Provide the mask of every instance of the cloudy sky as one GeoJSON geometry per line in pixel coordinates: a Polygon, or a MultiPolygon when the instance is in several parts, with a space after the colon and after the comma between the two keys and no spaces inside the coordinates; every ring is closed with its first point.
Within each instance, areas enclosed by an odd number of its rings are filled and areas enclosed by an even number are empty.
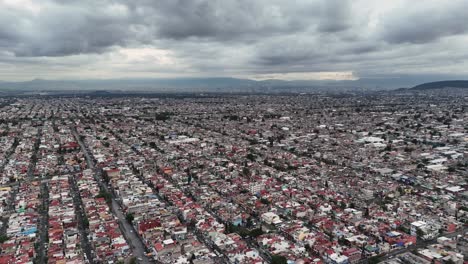
{"type": "Polygon", "coordinates": [[[351,79],[388,76],[438,74],[457,77],[468,76],[468,0],[396,0],[386,1],[362,0],[145,0],[0,0],[0,81],[27,80],[36,78],[55,79],[84,79],[154,77],[196,77],[227,76],[260,79],[272,78],[291,79],[351,79]]]}

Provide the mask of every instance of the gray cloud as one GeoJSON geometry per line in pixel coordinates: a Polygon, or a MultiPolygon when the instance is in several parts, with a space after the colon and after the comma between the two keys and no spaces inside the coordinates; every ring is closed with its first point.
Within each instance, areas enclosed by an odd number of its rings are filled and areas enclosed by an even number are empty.
{"type": "Polygon", "coordinates": [[[295,32],[303,30],[309,25],[304,13],[309,11],[309,15],[313,16],[317,5],[314,1],[297,1],[302,4],[298,6],[292,5],[287,5],[282,1],[253,1],[245,0],[233,1],[205,0],[187,1],[177,0],[175,1],[159,1],[147,8],[152,14],[160,37],[176,39],[195,38],[205,38],[209,39],[230,41],[239,39],[253,39],[265,36],[295,32]]]}
{"type": "Polygon", "coordinates": [[[339,32],[347,29],[351,27],[352,14],[351,13],[351,0],[329,0],[322,2],[321,8],[321,17],[318,28],[322,32],[339,32]]]}
{"type": "Polygon", "coordinates": [[[402,6],[396,9],[388,15],[387,20],[383,23],[382,34],[385,40],[391,43],[412,43],[421,44],[434,41],[440,38],[448,36],[463,34],[468,32],[468,18],[467,14],[468,6],[468,2],[461,0],[455,0],[451,1],[445,1],[442,3],[439,1],[415,1],[412,8],[402,6]]]}
{"type": "Polygon", "coordinates": [[[130,22],[130,16],[121,10],[105,3],[98,3],[91,5],[71,5],[48,3],[37,14],[21,10],[7,9],[0,9],[0,24],[13,26],[0,26],[0,41],[2,48],[11,51],[20,57],[25,56],[62,56],[85,53],[99,53],[114,45],[124,45],[131,40],[135,33],[130,22]]]}
{"type": "MultiPolygon", "coordinates": [[[[184,69],[187,73],[207,76],[214,75],[241,75],[317,71],[353,71],[361,75],[378,74],[395,74],[399,72],[431,73],[435,71],[466,74],[466,60],[460,59],[467,54],[465,44],[468,32],[467,1],[455,0],[442,4],[436,0],[418,1],[403,0],[401,6],[390,5],[385,8],[371,0],[299,0],[294,2],[278,0],[239,1],[219,0],[196,0],[192,1],[174,0],[102,0],[64,1],[54,0],[30,1],[22,6],[0,3],[0,64],[12,69],[24,67],[29,64],[49,66],[63,73],[86,66],[90,68],[107,67],[106,71],[131,72],[148,72],[152,70],[165,73],[173,69],[184,69]],[[155,65],[106,64],[109,58],[125,48],[139,49],[144,47],[167,51],[172,67],[155,64],[165,59],[145,59],[144,64],[154,61],[155,65]]],[[[177,75],[178,71],[174,70],[173,75],[177,75]]]]}

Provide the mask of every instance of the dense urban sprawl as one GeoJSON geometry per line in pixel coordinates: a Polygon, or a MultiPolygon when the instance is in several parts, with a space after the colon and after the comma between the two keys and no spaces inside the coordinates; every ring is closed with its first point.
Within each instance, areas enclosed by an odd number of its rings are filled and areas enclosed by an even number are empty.
{"type": "Polygon", "coordinates": [[[0,113],[0,264],[19,263],[169,263],[188,264],[231,263],[235,264],[286,263],[290,264],[313,263],[351,264],[358,263],[464,263],[468,256],[468,236],[466,228],[468,221],[468,117],[466,96],[412,94],[374,95],[253,95],[141,97],[74,97],[14,98],[2,99],[0,113]]]}

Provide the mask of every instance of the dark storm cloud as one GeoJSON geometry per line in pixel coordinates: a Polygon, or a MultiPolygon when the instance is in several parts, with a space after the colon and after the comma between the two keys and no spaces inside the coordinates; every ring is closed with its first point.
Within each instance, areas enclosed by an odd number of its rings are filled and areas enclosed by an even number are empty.
{"type": "Polygon", "coordinates": [[[468,31],[467,0],[439,1],[434,0],[416,1],[377,2],[372,0],[301,0],[293,1],[275,0],[186,0],[84,0],[80,1],[62,0],[18,0],[0,2],[0,62],[12,66],[23,65],[29,61],[46,65],[77,67],[86,64],[86,57],[80,57],[78,63],[76,56],[87,55],[90,60],[105,59],[107,54],[123,48],[138,48],[143,46],[169,51],[171,56],[191,71],[206,75],[217,74],[284,73],[299,71],[352,71],[361,73],[392,72],[396,69],[414,71],[432,69],[453,71],[456,63],[456,71],[463,72],[466,67],[464,60],[453,60],[453,56],[466,54],[466,48],[463,44],[468,31]],[[449,68],[442,65],[449,63],[453,66],[449,68]],[[449,37],[453,37],[450,42],[444,40],[449,37]]]}
{"type": "Polygon", "coordinates": [[[170,1],[158,1],[151,5],[146,6],[153,14],[154,22],[158,27],[159,36],[165,38],[181,39],[193,37],[198,38],[206,38],[218,40],[235,40],[239,38],[257,38],[269,35],[289,33],[300,31],[309,26],[305,14],[312,16],[318,12],[316,3],[312,1],[308,2],[302,2],[301,6],[288,5],[280,1],[257,1],[241,0],[237,1],[201,0],[190,1],[176,0],[170,1]]]}
{"type": "Polygon", "coordinates": [[[98,53],[113,45],[124,45],[129,42],[135,34],[129,15],[125,13],[125,9],[121,9],[97,2],[93,5],[57,4],[51,3],[42,7],[40,11],[35,12],[15,9],[0,9],[0,44],[3,49],[8,50],[19,56],[61,56],[85,53],[98,53]]]}
{"type": "Polygon", "coordinates": [[[180,40],[194,38],[215,41],[261,41],[261,37],[304,32],[311,27],[316,27],[322,32],[334,32],[346,29],[349,25],[349,7],[346,1],[298,1],[296,5],[287,4],[283,1],[227,1],[197,0],[193,1],[171,0],[158,1],[54,1],[42,6],[37,15],[23,10],[0,9],[0,21],[4,26],[14,21],[14,26],[9,27],[3,26],[0,32],[2,47],[10,50],[19,56],[60,56],[84,53],[99,53],[114,45],[124,46],[130,43],[147,43],[153,40],[168,39],[180,40]]]}
{"type": "Polygon", "coordinates": [[[328,32],[332,33],[342,31],[351,27],[351,0],[303,1],[297,1],[293,4],[282,1],[251,1],[247,0],[231,1],[221,1],[203,0],[189,1],[177,0],[175,1],[159,1],[150,6],[155,12],[155,21],[159,26],[159,33],[164,37],[179,39],[192,37],[231,40],[239,38],[257,37],[279,34],[289,34],[297,32],[304,32],[311,27],[315,27],[321,32],[328,32]]]}

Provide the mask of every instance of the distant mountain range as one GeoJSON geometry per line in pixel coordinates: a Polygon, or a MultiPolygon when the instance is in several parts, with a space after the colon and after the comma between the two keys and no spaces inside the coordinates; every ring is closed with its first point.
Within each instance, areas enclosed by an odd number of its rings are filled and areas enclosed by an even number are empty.
{"type": "Polygon", "coordinates": [[[445,81],[431,82],[418,85],[411,88],[411,90],[431,90],[435,89],[452,88],[468,88],[468,81],[466,80],[455,80],[451,81],[445,81]]]}
{"type": "Polygon", "coordinates": [[[328,80],[324,81],[304,80],[293,81],[277,80],[273,79],[260,81],[248,79],[223,77],[219,78],[181,78],[167,79],[161,78],[157,79],[153,78],[141,79],[116,79],[94,80],[51,80],[35,79],[31,81],[17,82],[0,82],[0,90],[7,91],[23,92],[58,91],[73,91],[71,90],[82,91],[104,90],[113,91],[140,91],[163,92],[219,92],[223,93],[254,92],[276,93],[289,92],[339,91],[344,90],[369,89],[375,90],[384,88],[380,80],[372,84],[366,80],[348,81],[332,81],[328,80]]]}
{"type": "Polygon", "coordinates": [[[349,91],[370,91],[389,90],[396,89],[401,87],[414,87],[411,89],[435,89],[426,87],[449,86],[460,86],[462,82],[468,83],[468,81],[452,81],[429,83],[417,86],[413,86],[425,81],[429,82],[439,80],[441,76],[402,76],[392,77],[386,76],[377,78],[361,78],[357,80],[300,80],[290,81],[273,79],[260,81],[248,79],[232,78],[227,77],[211,78],[150,78],[128,79],[106,79],[84,80],[53,80],[35,79],[30,81],[16,82],[10,82],[0,81],[0,93],[34,93],[52,91],[103,91],[142,92],[208,92],[231,93],[247,93],[251,92],[274,93],[294,92],[301,93],[328,91],[334,92],[349,91]]]}

